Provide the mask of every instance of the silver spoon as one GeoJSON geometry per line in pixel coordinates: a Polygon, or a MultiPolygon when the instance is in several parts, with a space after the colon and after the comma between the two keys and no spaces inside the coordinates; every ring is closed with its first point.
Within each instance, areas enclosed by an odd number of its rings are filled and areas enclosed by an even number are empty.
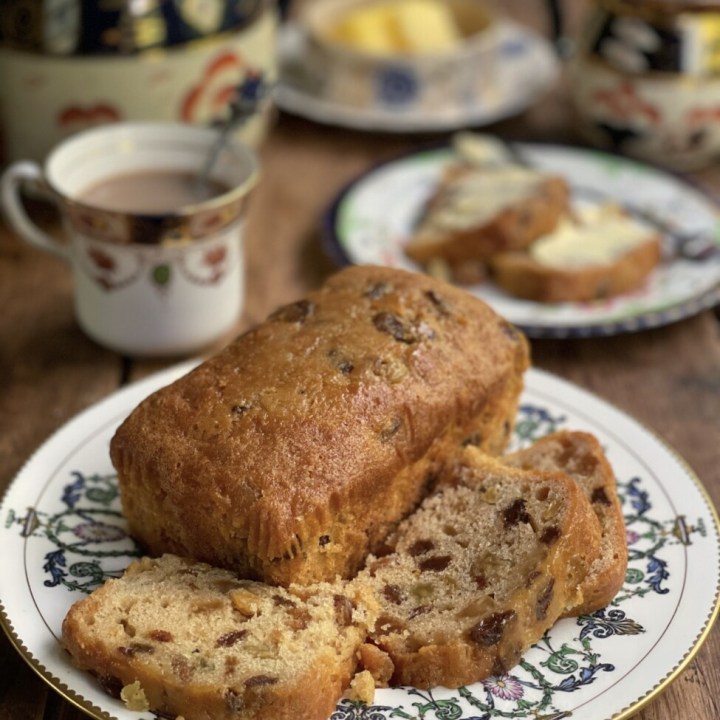
{"type": "Polygon", "coordinates": [[[193,185],[194,194],[200,199],[206,199],[212,195],[208,183],[213,169],[229,138],[257,112],[262,101],[268,95],[269,87],[261,73],[249,73],[238,86],[229,105],[229,114],[219,127],[217,138],[211,147],[202,169],[195,179],[193,185]]]}

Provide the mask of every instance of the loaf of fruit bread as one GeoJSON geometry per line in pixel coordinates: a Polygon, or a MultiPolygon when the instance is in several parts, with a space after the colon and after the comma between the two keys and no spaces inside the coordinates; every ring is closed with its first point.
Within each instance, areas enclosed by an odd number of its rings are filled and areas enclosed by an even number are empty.
{"type": "Polygon", "coordinates": [[[401,525],[389,541],[389,553],[381,557],[371,557],[358,578],[379,599],[380,613],[374,630],[360,652],[366,670],[388,684],[430,688],[437,686],[457,687],[507,672],[520,661],[521,655],[570,609],[582,603],[582,581],[601,550],[599,522],[579,485],[564,474],[514,468],[471,447],[465,449],[454,466],[446,466],[436,491],[401,525]]]}
{"type": "Polygon", "coordinates": [[[526,251],[500,252],[489,260],[490,275],[494,283],[508,293],[516,297],[542,302],[576,302],[597,300],[633,291],[641,287],[662,259],[661,238],[656,230],[640,224],[614,204],[586,208],[560,223],[553,232],[539,238],[526,251]]]}
{"type": "Polygon", "coordinates": [[[170,552],[232,569],[244,576],[284,585],[352,576],[398,521],[418,506],[452,449],[463,444],[477,445],[489,453],[501,453],[511,431],[528,358],[527,343],[521,333],[482,302],[462,290],[422,274],[371,266],[356,266],[342,270],[306,298],[282,308],[181,379],[145,399],[120,426],[111,442],[111,457],[118,474],[123,508],[132,535],[153,555],[170,552]]]}
{"type": "Polygon", "coordinates": [[[426,202],[420,219],[404,247],[405,254],[429,270],[444,266],[452,279],[461,283],[475,280],[474,273],[482,270],[488,258],[499,253],[524,250],[540,236],[552,231],[568,208],[569,187],[563,178],[536,170],[511,164],[495,165],[478,165],[462,161],[449,165],[443,174],[437,188],[426,202]]]}
{"type": "Polygon", "coordinates": [[[579,484],[591,504],[600,524],[601,532],[601,553],[592,565],[581,587],[583,595],[582,602],[568,610],[567,615],[588,614],[606,606],[611,602],[624,583],[628,558],[626,534],[622,509],[618,496],[615,475],[599,442],[593,435],[583,432],[559,431],[538,440],[530,446],[504,457],[504,462],[516,467],[548,471],[560,471],[565,473],[579,484]]]}
{"type": "Polygon", "coordinates": [[[354,675],[359,648],[373,619],[373,599],[351,584],[320,584],[293,592],[238,578],[234,573],[169,555],[156,559],[144,558],[131,564],[122,578],[109,580],[93,594],[74,604],[63,622],[63,642],[76,666],[94,673],[107,692],[121,698],[130,710],[153,710],[166,716],[191,720],[327,720],[354,675]]]}

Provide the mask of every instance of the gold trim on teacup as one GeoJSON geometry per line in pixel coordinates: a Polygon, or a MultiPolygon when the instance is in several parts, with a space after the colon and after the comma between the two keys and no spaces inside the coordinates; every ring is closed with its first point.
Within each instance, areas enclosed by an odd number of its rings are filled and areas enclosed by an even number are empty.
{"type": "Polygon", "coordinates": [[[67,221],[75,232],[98,241],[119,245],[155,245],[165,247],[181,247],[210,238],[234,223],[242,216],[251,193],[258,180],[259,174],[256,170],[243,184],[219,196],[200,203],[184,206],[172,213],[144,214],[124,212],[95,207],[66,197],[56,191],[65,206],[67,221]]]}

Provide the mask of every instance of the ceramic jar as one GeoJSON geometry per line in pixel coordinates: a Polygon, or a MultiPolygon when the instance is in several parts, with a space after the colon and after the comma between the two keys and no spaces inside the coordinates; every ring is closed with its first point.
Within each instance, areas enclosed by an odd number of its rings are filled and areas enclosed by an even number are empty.
{"type": "MultiPolygon", "coordinates": [[[[0,136],[3,141],[0,157],[6,161],[29,157],[40,162],[52,147],[74,132],[101,123],[144,120],[208,124],[220,119],[235,88],[248,77],[259,77],[271,84],[276,76],[276,7],[270,0],[124,0],[102,3],[91,0],[6,0],[0,15],[0,136]]],[[[254,146],[261,139],[270,117],[267,100],[261,111],[240,130],[240,140],[254,146]]]]}
{"type": "Polygon", "coordinates": [[[647,161],[679,170],[698,168],[720,159],[720,3],[696,0],[596,0],[571,67],[572,94],[582,133],[593,143],[647,161]]]}

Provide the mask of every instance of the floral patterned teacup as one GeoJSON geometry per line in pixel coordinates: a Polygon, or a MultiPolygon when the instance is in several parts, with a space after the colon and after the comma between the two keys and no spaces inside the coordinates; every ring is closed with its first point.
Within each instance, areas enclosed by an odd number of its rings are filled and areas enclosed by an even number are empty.
{"type": "Polygon", "coordinates": [[[226,145],[213,166],[211,179],[227,190],[209,199],[193,201],[170,211],[127,212],[107,209],[83,199],[88,189],[111,178],[161,170],[190,176],[199,172],[218,136],[216,131],[196,126],[168,123],[120,123],[88,130],[62,142],[50,155],[42,168],[33,161],[19,161],[6,168],[0,186],[2,205],[9,223],[24,240],[71,262],[74,276],[76,320],[88,335],[105,346],[128,355],[175,355],[195,352],[225,338],[233,329],[242,308],[244,296],[244,268],[242,226],[247,200],[259,174],[255,153],[234,141],[226,145]],[[28,182],[45,189],[60,207],[69,243],[58,242],[35,225],[21,203],[21,187],[28,182]]]}

